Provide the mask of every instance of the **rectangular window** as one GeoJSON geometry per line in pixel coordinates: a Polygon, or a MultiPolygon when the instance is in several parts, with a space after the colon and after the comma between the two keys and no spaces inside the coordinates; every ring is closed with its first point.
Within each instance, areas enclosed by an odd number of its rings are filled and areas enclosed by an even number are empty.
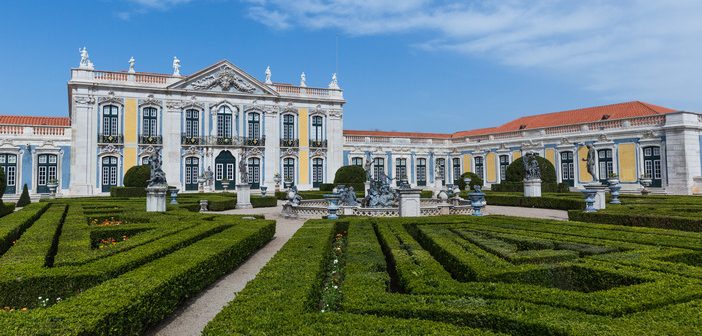
{"type": "Polygon", "coordinates": [[[407,172],[407,160],[404,158],[398,158],[396,160],[395,175],[396,173],[395,178],[399,181],[403,179],[408,179],[407,172]]]}
{"type": "Polygon", "coordinates": [[[222,180],[224,175],[223,170],[224,167],[223,164],[219,163],[217,163],[215,169],[215,176],[216,180],[220,181],[222,180]]]}
{"type": "Polygon", "coordinates": [[[422,158],[418,158],[417,161],[417,185],[422,186],[426,185],[426,159],[422,158]]]}
{"type": "Polygon", "coordinates": [[[355,157],[353,158],[352,159],[352,165],[359,166],[363,166],[363,158],[355,157]]]}
{"type": "Polygon", "coordinates": [[[461,173],[460,159],[458,158],[454,158],[452,161],[453,174],[453,178],[454,182],[456,182],[460,179],[461,173]]]}
{"type": "Polygon", "coordinates": [[[479,176],[480,178],[484,179],[484,172],[483,157],[475,157],[475,174],[479,176]]]}
{"type": "Polygon", "coordinates": [[[655,179],[660,179],[662,178],[661,167],[661,161],[659,160],[654,160],[653,162],[654,174],[651,176],[655,179]]]}

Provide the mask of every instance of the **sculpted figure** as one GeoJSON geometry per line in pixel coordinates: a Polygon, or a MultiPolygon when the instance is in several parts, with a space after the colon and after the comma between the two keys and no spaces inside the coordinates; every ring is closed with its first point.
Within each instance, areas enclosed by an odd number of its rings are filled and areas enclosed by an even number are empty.
{"type": "Polygon", "coordinates": [[[303,71],[300,77],[300,87],[306,87],[306,75],[303,71]]]}
{"type": "Polygon", "coordinates": [[[599,180],[599,178],[596,169],[596,151],[593,145],[592,144],[588,144],[587,146],[588,150],[587,158],[581,159],[586,162],[587,168],[588,173],[592,176],[594,182],[595,181],[599,180]]]}
{"type": "Polygon", "coordinates": [[[149,161],[150,162],[151,170],[149,182],[148,187],[160,186],[167,186],[166,176],[161,167],[162,165],[160,157],[160,149],[155,149],[151,154],[149,161]]]}
{"type": "Polygon", "coordinates": [[[272,84],[271,77],[271,71],[270,66],[268,66],[265,71],[265,84],[272,84]]]}
{"type": "Polygon", "coordinates": [[[248,157],[247,151],[243,151],[238,165],[240,176],[240,183],[245,184],[249,184],[248,169],[247,163],[248,157]]]}
{"type": "Polygon", "coordinates": [[[180,76],[180,66],[181,68],[180,60],[176,57],[174,55],[172,64],[173,68],[173,76],[180,76]]]}

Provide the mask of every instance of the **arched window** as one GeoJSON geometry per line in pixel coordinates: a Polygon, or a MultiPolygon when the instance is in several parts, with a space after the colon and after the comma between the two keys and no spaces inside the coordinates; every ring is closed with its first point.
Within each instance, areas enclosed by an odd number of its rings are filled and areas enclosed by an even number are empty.
{"type": "Polygon", "coordinates": [[[561,173],[561,179],[563,183],[567,183],[571,186],[574,186],[575,179],[574,166],[574,156],[572,151],[565,151],[560,153],[561,173]]]}
{"type": "Polygon", "coordinates": [[[231,108],[227,106],[222,106],[218,109],[217,118],[217,136],[220,138],[232,138],[233,120],[233,116],[231,108]]]}
{"type": "Polygon", "coordinates": [[[438,176],[435,176],[435,179],[441,179],[443,184],[447,183],[446,182],[445,180],[446,166],[446,160],[443,158],[439,158],[435,161],[438,173],[438,176]]]}
{"type": "Polygon", "coordinates": [[[506,170],[510,163],[509,160],[509,155],[501,155],[499,156],[500,172],[500,181],[505,181],[506,179],[506,170]]]}
{"type": "Polygon", "coordinates": [[[611,149],[602,149],[598,150],[599,172],[598,170],[599,179],[603,181],[607,180],[607,179],[613,172],[613,158],[611,149]]]}
{"type": "Polygon", "coordinates": [[[248,159],[248,175],[249,183],[253,189],[258,189],[260,186],[260,159],[254,157],[248,159]]]}
{"type": "Polygon", "coordinates": [[[458,180],[460,179],[461,173],[461,167],[460,158],[453,158],[452,161],[452,170],[453,174],[452,178],[454,184],[458,184],[458,180]]]}
{"type": "Polygon", "coordinates": [[[359,166],[363,166],[363,158],[359,157],[353,157],[352,160],[352,165],[359,166]]]}
{"type": "Polygon", "coordinates": [[[652,179],[652,187],[662,187],[662,176],[661,155],[660,146],[651,146],[649,147],[644,147],[643,152],[644,174],[652,179]]]}
{"type": "Polygon", "coordinates": [[[143,129],[142,136],[147,137],[154,137],[158,135],[157,120],[157,109],[153,107],[147,107],[142,110],[143,117],[142,115],[142,127],[143,129]]]}
{"type": "Polygon", "coordinates": [[[376,179],[380,177],[384,172],[384,159],[382,158],[374,158],[373,161],[373,175],[376,179]]]}
{"type": "Polygon", "coordinates": [[[399,187],[401,180],[405,179],[409,181],[409,177],[407,173],[407,159],[405,158],[397,158],[395,162],[395,174],[396,182],[399,187]]]}
{"type": "Polygon", "coordinates": [[[200,112],[195,109],[186,109],[186,115],[185,134],[187,138],[195,138],[199,137],[199,116],[200,112]]]}
{"type": "Polygon", "coordinates": [[[285,114],[283,117],[283,129],[282,136],[283,140],[290,141],[294,140],[295,138],[295,126],[294,119],[295,119],[294,115],[289,114],[285,114]]]}
{"type": "Polygon", "coordinates": [[[13,154],[0,154],[0,170],[4,170],[6,182],[6,187],[4,192],[7,194],[16,194],[17,166],[17,155],[13,154]]]}
{"type": "Polygon", "coordinates": [[[185,191],[194,190],[198,190],[199,165],[199,158],[195,157],[185,157],[185,191]]]}
{"type": "Polygon", "coordinates": [[[323,159],[319,158],[314,158],[312,161],[312,177],[313,187],[315,188],[319,188],[323,182],[324,175],[323,172],[323,159]]]}
{"type": "Polygon", "coordinates": [[[290,187],[294,185],[295,179],[295,160],[292,158],[285,158],[283,161],[283,179],[286,183],[285,187],[290,187]]]}
{"type": "Polygon", "coordinates": [[[420,186],[426,186],[426,180],[427,176],[426,171],[427,168],[426,163],[426,159],[424,158],[418,158],[417,161],[417,185],[420,186]]]}
{"type": "Polygon", "coordinates": [[[235,178],[236,160],[232,153],[228,150],[224,150],[218,154],[218,155],[215,159],[215,190],[224,190],[224,187],[222,183],[225,179],[229,184],[229,186],[234,187],[235,183],[235,178]]]}
{"type": "Polygon", "coordinates": [[[312,126],[310,144],[311,147],[325,147],[323,143],[324,143],[323,138],[323,117],[319,116],[312,116],[312,126]]]}
{"type": "Polygon", "coordinates": [[[260,114],[255,112],[252,112],[248,113],[248,118],[247,137],[251,139],[257,139],[261,138],[260,121],[260,114]]]}
{"type": "Polygon", "coordinates": [[[475,162],[475,174],[479,176],[480,178],[484,180],[484,161],[483,157],[479,156],[477,158],[476,156],[474,160],[475,162]]]}
{"type": "MultiPolygon", "coordinates": [[[[102,188],[102,192],[110,192],[110,189],[118,185],[118,158],[114,156],[103,156],[101,162],[102,166],[101,177],[102,188]]],[[[40,172],[40,181],[41,179],[41,170],[40,172]]],[[[41,165],[41,158],[39,162],[41,165]]],[[[38,188],[38,192],[40,192],[39,187],[38,188]]]]}
{"type": "Polygon", "coordinates": [[[105,136],[114,136],[112,137],[118,136],[119,125],[118,122],[118,114],[119,108],[114,105],[104,105],[103,108],[103,120],[102,135],[105,136]]]}

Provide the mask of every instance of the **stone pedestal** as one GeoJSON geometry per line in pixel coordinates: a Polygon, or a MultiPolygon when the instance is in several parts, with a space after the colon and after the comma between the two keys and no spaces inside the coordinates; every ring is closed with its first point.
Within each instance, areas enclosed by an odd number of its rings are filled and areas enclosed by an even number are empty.
{"type": "Polygon", "coordinates": [[[443,189],[443,180],[440,178],[436,178],[432,189],[433,193],[433,197],[438,197],[438,195],[443,189]]]}
{"type": "Polygon", "coordinates": [[[166,196],[168,188],[167,186],[156,186],[152,187],[146,187],[147,194],[146,201],[146,212],[166,212],[166,196]]]}
{"type": "Polygon", "coordinates": [[[420,199],[421,189],[398,189],[399,199],[399,211],[400,217],[417,217],[421,215],[420,206],[420,199]]]}
{"type": "Polygon", "coordinates": [[[595,192],[595,198],[593,206],[596,210],[606,209],[606,194],[605,192],[607,188],[601,184],[597,183],[595,184],[589,184],[585,185],[586,190],[595,192]]]}
{"type": "Polygon", "coordinates": [[[541,197],[541,186],[542,182],[541,179],[525,179],[523,183],[524,183],[524,197],[541,197]]]}
{"type": "Polygon", "coordinates": [[[250,194],[251,192],[249,184],[237,184],[237,200],[236,209],[243,209],[252,208],[252,205],[250,201],[250,194]]]}
{"type": "Polygon", "coordinates": [[[367,197],[369,192],[370,187],[370,183],[371,182],[368,181],[364,182],[364,197],[367,197]]]}

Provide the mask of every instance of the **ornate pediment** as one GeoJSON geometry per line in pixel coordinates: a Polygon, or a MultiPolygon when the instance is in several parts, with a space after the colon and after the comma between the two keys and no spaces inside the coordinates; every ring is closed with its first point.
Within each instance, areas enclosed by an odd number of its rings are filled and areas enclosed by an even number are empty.
{"type": "Polygon", "coordinates": [[[227,92],[243,94],[268,94],[277,95],[274,91],[237,67],[227,61],[223,61],[187,77],[171,86],[171,88],[182,89],[197,91],[223,92],[227,92]]]}

